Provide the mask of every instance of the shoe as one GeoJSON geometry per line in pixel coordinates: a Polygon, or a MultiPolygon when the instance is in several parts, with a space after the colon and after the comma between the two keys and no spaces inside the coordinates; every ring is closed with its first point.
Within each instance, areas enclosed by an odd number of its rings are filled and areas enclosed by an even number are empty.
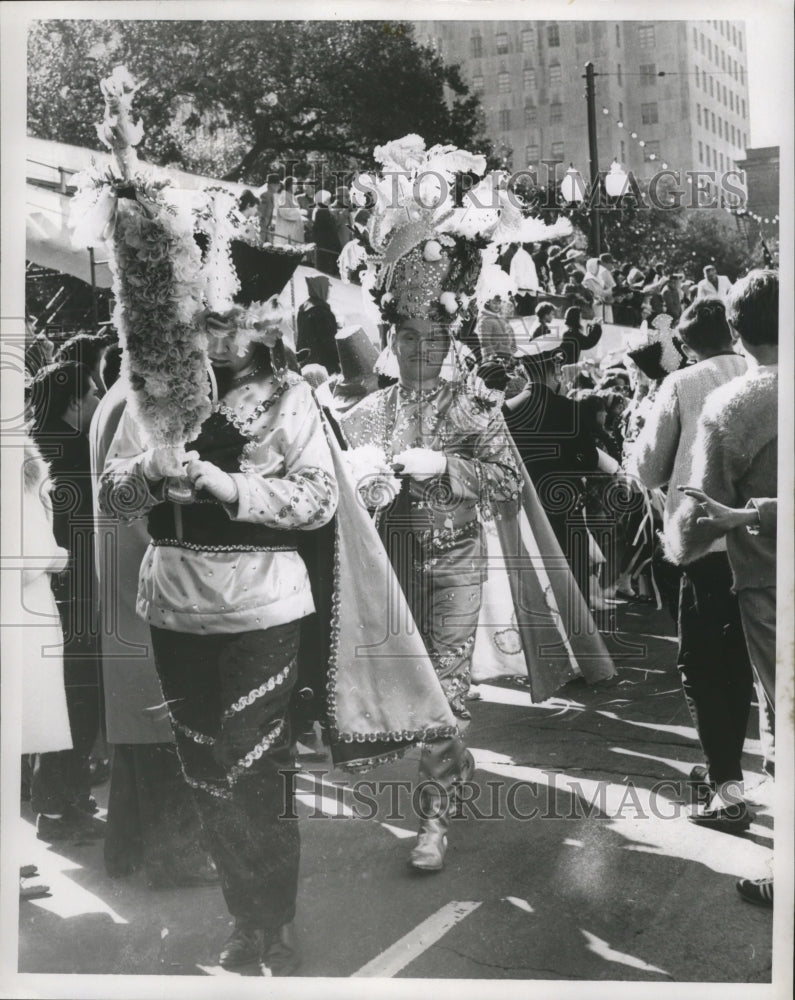
{"type": "Polygon", "coordinates": [[[96,799],[91,795],[86,795],[78,798],[75,803],[75,807],[84,813],[90,816],[96,814],[100,808],[96,799]]]}
{"type": "Polygon", "coordinates": [[[767,907],[773,907],[773,878],[764,878],[759,880],[741,879],[736,882],[736,888],[743,900],[750,903],[767,907]]]}
{"type": "Polygon", "coordinates": [[[695,825],[734,833],[746,830],[751,824],[753,816],[744,802],[722,808],[712,809],[705,809],[688,816],[688,820],[695,825]]]}
{"type": "Polygon", "coordinates": [[[440,871],[444,866],[444,860],[447,847],[447,838],[444,821],[436,818],[423,819],[418,836],[418,840],[409,857],[409,865],[416,870],[427,871],[440,871]]]}
{"type": "Polygon", "coordinates": [[[92,786],[102,785],[109,780],[111,768],[110,763],[107,759],[91,758],[89,762],[89,773],[92,786]]]}
{"type": "Polygon", "coordinates": [[[264,938],[264,931],[247,921],[237,920],[235,929],[224,945],[219,956],[219,965],[226,969],[230,969],[260,961],[262,957],[264,938]]]}
{"type": "Polygon", "coordinates": [[[293,924],[287,924],[281,928],[276,936],[264,949],[264,953],[260,963],[260,970],[262,975],[268,977],[286,977],[294,975],[300,966],[301,960],[293,924]]]}
{"type": "Polygon", "coordinates": [[[19,898],[22,900],[30,900],[44,897],[50,895],[50,887],[39,881],[37,876],[33,878],[20,878],[19,887],[19,898]]]}
{"type": "Polygon", "coordinates": [[[689,780],[698,783],[708,783],[709,779],[709,771],[707,765],[695,765],[691,770],[689,774],[689,780]]]}

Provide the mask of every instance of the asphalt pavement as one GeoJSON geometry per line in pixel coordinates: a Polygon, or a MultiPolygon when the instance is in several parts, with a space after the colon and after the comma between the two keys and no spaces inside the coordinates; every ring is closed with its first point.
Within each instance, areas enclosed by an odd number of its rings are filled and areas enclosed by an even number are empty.
{"type": "MultiPolygon", "coordinates": [[[[772,786],[762,779],[759,742],[749,737],[744,764],[756,816],[749,830],[737,836],[699,828],[687,821],[690,791],[685,776],[702,759],[676,673],[673,623],[664,611],[630,602],[602,621],[620,673],[613,683],[590,687],[576,680],[543,705],[531,706],[527,690],[515,682],[481,684],[468,739],[478,767],[460,818],[452,820],[446,868],[435,875],[412,873],[405,864],[417,825],[411,813],[409,784],[416,774],[417,752],[359,778],[332,770],[330,762],[306,764],[296,782],[302,841],[301,873],[296,926],[303,953],[302,976],[530,980],[761,983],[770,982],[772,912],[743,903],[735,889],[735,878],[769,875],[773,833],[772,786]]],[[[112,880],[104,874],[101,840],[49,845],[36,840],[33,817],[24,809],[18,828],[19,864],[36,863],[52,895],[20,904],[19,972],[199,976],[236,976],[217,967],[217,952],[232,925],[217,887],[156,891],[147,888],[142,873],[112,880]]],[[[107,787],[94,790],[104,806],[107,787]]]]}

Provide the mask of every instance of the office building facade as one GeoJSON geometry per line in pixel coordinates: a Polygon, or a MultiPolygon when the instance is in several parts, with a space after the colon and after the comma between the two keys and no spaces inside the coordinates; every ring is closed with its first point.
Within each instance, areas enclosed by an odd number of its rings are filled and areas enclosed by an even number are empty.
{"type": "Polygon", "coordinates": [[[485,115],[486,131],[503,163],[515,171],[548,159],[573,164],[586,176],[589,163],[584,71],[586,61],[594,62],[599,167],[606,171],[615,157],[638,177],[647,178],[666,165],[673,170],[729,171],[744,158],[749,136],[746,37],[743,22],[716,21],[414,21],[416,39],[436,49],[447,63],[458,63],[469,86],[479,94],[485,115]]]}

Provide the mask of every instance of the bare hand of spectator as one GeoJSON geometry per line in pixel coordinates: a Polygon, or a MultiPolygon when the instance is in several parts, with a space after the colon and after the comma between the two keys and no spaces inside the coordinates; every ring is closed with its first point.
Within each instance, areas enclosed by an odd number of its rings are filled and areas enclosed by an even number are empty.
{"type": "Polygon", "coordinates": [[[696,501],[700,507],[701,515],[697,520],[697,525],[710,525],[725,533],[740,527],[746,527],[754,525],[758,519],[756,508],[730,508],[708,497],[701,489],[685,486],[677,486],[680,491],[696,501]]]}

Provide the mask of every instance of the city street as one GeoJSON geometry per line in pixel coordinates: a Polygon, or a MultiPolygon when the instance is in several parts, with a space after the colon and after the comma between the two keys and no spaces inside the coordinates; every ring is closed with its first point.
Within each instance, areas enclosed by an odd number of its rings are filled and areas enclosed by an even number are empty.
{"type": "MultiPolygon", "coordinates": [[[[593,689],[574,681],[543,705],[531,706],[526,690],[514,683],[482,685],[468,739],[476,760],[477,805],[494,818],[453,820],[446,869],[439,874],[410,874],[405,863],[415,830],[414,818],[391,812],[383,794],[375,818],[355,818],[356,811],[368,813],[350,787],[355,777],[312,763],[297,778],[303,849],[297,923],[304,959],[300,976],[576,980],[770,982],[772,912],[745,904],[734,889],[737,876],[765,876],[772,846],[772,787],[761,783],[759,742],[747,740],[744,766],[757,818],[741,837],[694,827],[686,820],[687,773],[702,759],[675,670],[676,643],[669,615],[641,602],[618,605],[617,630],[607,639],[620,671],[617,682],[593,689]],[[651,786],[667,781],[655,796],[651,786]]],[[[114,881],[104,875],[101,842],[49,846],[37,841],[29,812],[21,821],[19,863],[36,863],[53,895],[21,904],[19,970],[25,972],[235,976],[216,966],[218,949],[229,932],[230,920],[218,888],[151,892],[140,875],[114,881]]],[[[416,775],[416,752],[402,761],[361,777],[369,781],[410,780],[416,775]]],[[[104,803],[108,786],[94,790],[104,803]]]]}

